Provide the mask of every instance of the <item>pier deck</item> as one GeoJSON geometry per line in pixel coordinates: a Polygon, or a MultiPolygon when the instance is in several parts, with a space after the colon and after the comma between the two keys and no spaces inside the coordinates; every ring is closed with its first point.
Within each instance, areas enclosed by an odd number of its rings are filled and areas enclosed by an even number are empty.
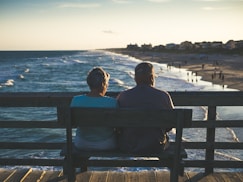
{"type": "MultiPolygon", "coordinates": [[[[169,171],[150,171],[130,172],[102,171],[89,171],[83,173],[77,174],[77,182],[160,182],[164,182],[169,181],[169,171]]],[[[63,179],[63,175],[62,171],[44,171],[31,169],[11,170],[1,168],[0,171],[0,181],[7,182],[31,182],[35,181],[42,182],[53,182],[58,181],[63,182],[67,182],[67,180],[63,179]]],[[[214,173],[207,175],[201,173],[189,172],[185,172],[184,176],[179,178],[179,182],[219,182],[217,181],[224,182],[243,182],[243,172],[226,172],[214,173]]]]}

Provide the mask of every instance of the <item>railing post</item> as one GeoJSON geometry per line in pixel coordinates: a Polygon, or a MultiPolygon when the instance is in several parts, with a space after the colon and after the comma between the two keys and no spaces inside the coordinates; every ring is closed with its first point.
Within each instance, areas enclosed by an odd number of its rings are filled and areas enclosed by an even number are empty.
{"type": "MultiPolygon", "coordinates": [[[[214,155],[214,151],[215,133],[215,128],[207,128],[207,135],[206,142],[211,145],[208,145],[211,147],[207,148],[206,149],[206,158],[207,166],[205,166],[205,172],[206,174],[213,173],[214,171],[213,167],[214,155]]],[[[208,106],[208,116],[207,118],[208,122],[215,122],[216,118],[216,106],[208,106]]]]}
{"type": "Polygon", "coordinates": [[[72,123],[71,114],[69,111],[69,119],[70,120],[66,121],[66,130],[67,146],[67,164],[68,170],[67,168],[68,176],[68,182],[74,182],[75,180],[75,168],[73,166],[72,149],[72,123]]]}

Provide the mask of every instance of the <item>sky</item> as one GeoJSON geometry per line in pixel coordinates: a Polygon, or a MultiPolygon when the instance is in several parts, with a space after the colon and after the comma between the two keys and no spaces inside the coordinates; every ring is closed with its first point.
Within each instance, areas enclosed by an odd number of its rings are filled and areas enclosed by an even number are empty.
{"type": "Polygon", "coordinates": [[[143,44],[161,45],[165,45],[169,43],[180,43],[184,41],[191,41],[192,43],[206,41],[221,41],[224,43],[230,40],[243,40],[243,0],[67,0],[0,0],[0,50],[84,50],[110,48],[124,48],[129,44],[138,44],[139,46],[143,44]]]}

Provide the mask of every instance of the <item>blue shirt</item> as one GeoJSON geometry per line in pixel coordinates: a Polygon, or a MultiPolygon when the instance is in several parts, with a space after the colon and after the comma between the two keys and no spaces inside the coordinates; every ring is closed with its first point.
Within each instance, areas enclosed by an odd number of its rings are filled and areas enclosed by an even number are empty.
{"type": "MultiPolygon", "coordinates": [[[[114,128],[106,127],[88,127],[82,128],[78,127],[76,131],[76,134],[74,142],[75,146],[80,149],[87,148],[89,149],[112,148],[112,144],[115,139],[114,130],[114,128]]],[[[72,99],[71,106],[72,107],[80,107],[101,108],[117,108],[118,106],[116,99],[109,97],[106,96],[102,97],[91,97],[84,95],[78,95],[80,96],[76,96],[72,99]]]]}

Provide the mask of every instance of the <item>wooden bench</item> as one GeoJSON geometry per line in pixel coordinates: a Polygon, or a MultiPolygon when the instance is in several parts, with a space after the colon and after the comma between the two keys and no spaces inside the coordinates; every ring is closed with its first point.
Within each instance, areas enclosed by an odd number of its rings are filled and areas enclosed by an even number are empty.
{"type": "Polygon", "coordinates": [[[187,158],[187,154],[181,144],[183,128],[191,126],[192,116],[192,110],[190,109],[157,110],[133,109],[124,109],[78,108],[71,108],[70,115],[70,122],[66,122],[67,147],[65,152],[61,151],[64,156],[65,154],[64,173],[67,174],[68,181],[75,181],[75,168],[80,168],[82,172],[86,171],[88,166],[105,167],[169,167],[170,171],[170,181],[178,181],[179,174],[183,175],[184,171],[183,161],[182,158],[187,158]],[[74,150],[72,142],[72,128],[77,126],[84,127],[97,127],[101,126],[114,127],[151,127],[172,128],[176,128],[176,133],[175,142],[171,142],[169,149],[165,150],[160,153],[143,154],[132,154],[124,153],[118,150],[97,152],[98,151],[78,151],[74,150]],[[135,157],[150,157],[145,159],[140,160],[128,159],[135,157]],[[93,157],[102,157],[97,159],[93,157]],[[104,160],[102,158],[105,157],[104,160]]]}

